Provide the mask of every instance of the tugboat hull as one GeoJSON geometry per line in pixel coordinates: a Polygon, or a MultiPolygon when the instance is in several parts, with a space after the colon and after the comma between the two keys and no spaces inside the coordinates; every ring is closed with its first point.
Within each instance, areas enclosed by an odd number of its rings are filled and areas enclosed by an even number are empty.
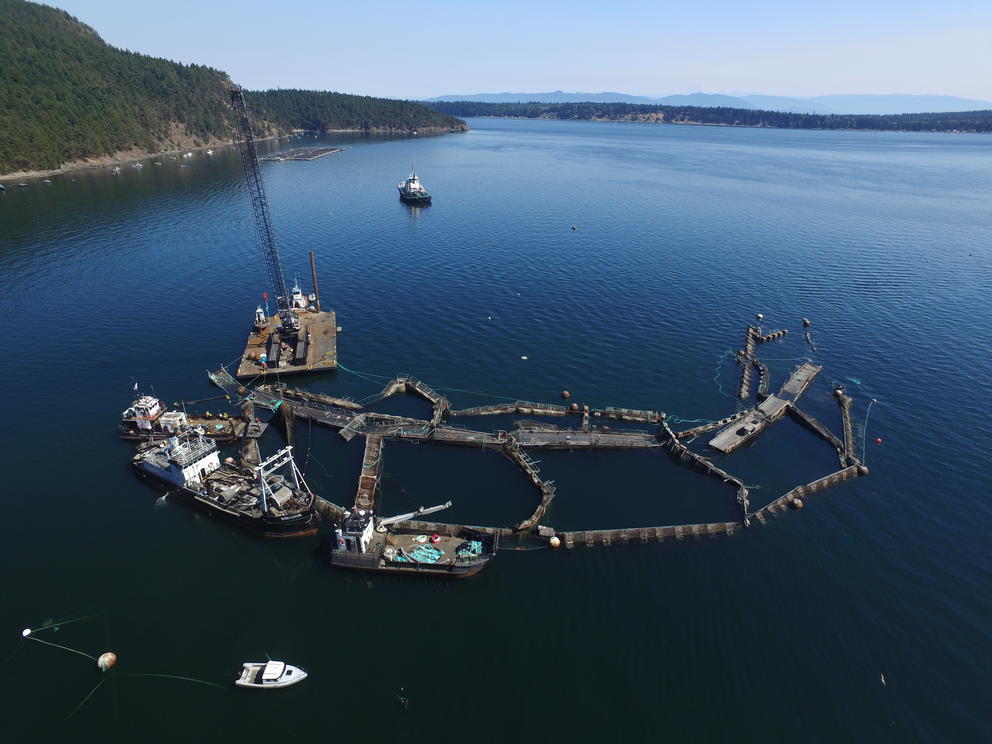
{"type": "Polygon", "coordinates": [[[433,537],[402,529],[396,531],[380,527],[374,534],[366,550],[349,550],[347,535],[343,536],[331,550],[328,557],[331,565],[343,568],[373,572],[457,579],[471,577],[480,572],[495,555],[496,537],[465,528],[443,535],[435,533],[433,537]]]}
{"type": "Polygon", "coordinates": [[[341,551],[333,551],[330,557],[330,564],[336,567],[363,571],[439,578],[460,579],[474,576],[482,570],[492,557],[488,557],[472,563],[462,563],[451,566],[443,567],[427,566],[422,564],[412,563],[399,564],[381,560],[379,556],[372,557],[351,554],[341,551]]]}
{"type": "Polygon", "coordinates": [[[431,196],[425,196],[407,195],[400,191],[400,201],[408,204],[422,206],[431,204],[432,200],[431,196]]]}

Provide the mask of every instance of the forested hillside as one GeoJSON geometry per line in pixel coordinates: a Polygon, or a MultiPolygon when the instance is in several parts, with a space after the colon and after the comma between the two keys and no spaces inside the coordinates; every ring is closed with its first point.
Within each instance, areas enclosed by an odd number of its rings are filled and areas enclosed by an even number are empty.
{"type": "Polygon", "coordinates": [[[561,119],[689,123],[812,129],[853,129],[868,130],[992,132],[992,111],[879,115],[804,114],[718,107],[675,106],[620,103],[488,103],[469,101],[451,102],[428,102],[432,108],[449,115],[561,119]]]}
{"type": "Polygon", "coordinates": [[[326,92],[289,89],[246,93],[246,99],[253,116],[283,130],[295,128],[313,130],[349,129],[388,129],[395,130],[418,129],[467,129],[463,122],[418,103],[326,92]]]}
{"type": "MultiPolygon", "coordinates": [[[[204,66],[181,64],[111,47],[101,40],[95,31],[61,10],[20,0],[0,0],[0,174],[25,170],[54,169],[65,163],[128,151],[152,152],[231,140],[232,133],[228,94],[230,81],[225,72],[204,66]]],[[[294,129],[461,129],[465,123],[414,103],[310,91],[269,91],[245,94],[259,135],[294,129]]]]}

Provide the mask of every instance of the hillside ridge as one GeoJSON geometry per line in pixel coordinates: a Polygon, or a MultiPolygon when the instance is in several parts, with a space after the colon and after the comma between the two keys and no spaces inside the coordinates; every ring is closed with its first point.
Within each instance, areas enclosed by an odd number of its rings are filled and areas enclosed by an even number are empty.
{"type": "MultiPolygon", "coordinates": [[[[64,11],[24,0],[0,0],[0,88],[4,93],[4,105],[0,106],[0,173],[53,172],[88,163],[187,148],[225,144],[234,139],[228,89],[232,83],[226,72],[202,65],[185,64],[112,47],[104,42],[96,31],[64,11]]],[[[416,103],[320,91],[278,90],[245,92],[257,136],[266,137],[307,129],[460,131],[467,128],[464,122],[416,103]]]]}

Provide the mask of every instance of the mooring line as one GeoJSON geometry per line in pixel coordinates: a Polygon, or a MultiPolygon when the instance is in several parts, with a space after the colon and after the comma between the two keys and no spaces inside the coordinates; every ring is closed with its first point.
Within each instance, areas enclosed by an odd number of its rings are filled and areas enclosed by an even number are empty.
{"type": "Polygon", "coordinates": [[[43,640],[32,635],[28,635],[27,638],[31,640],[75,653],[86,657],[97,662],[97,658],[89,654],[66,646],[43,640]]]}
{"type": "Polygon", "coordinates": [[[147,673],[126,673],[121,676],[134,677],[150,677],[167,678],[193,682],[196,683],[219,688],[224,690],[224,686],[216,683],[178,675],[147,673]]]}
{"type": "Polygon", "coordinates": [[[38,632],[42,630],[46,630],[55,627],[59,627],[83,620],[94,618],[99,616],[99,613],[82,616],[77,617],[62,621],[53,621],[39,627],[32,629],[32,633],[38,632]]]}
{"type": "Polygon", "coordinates": [[[871,398],[866,411],[866,414],[863,426],[863,439],[862,456],[861,460],[862,464],[866,464],[866,448],[868,436],[868,432],[867,428],[871,407],[876,402],[876,398],[871,398]]]}
{"type": "Polygon", "coordinates": [[[106,680],[108,676],[104,676],[89,693],[73,710],[69,715],[68,718],[71,718],[92,696],[96,691],[106,680]]]}

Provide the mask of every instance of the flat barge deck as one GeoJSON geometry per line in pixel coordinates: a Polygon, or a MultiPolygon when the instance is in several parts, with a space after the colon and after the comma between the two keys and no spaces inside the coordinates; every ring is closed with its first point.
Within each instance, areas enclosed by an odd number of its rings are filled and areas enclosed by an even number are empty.
{"type": "Polygon", "coordinates": [[[239,379],[253,379],[257,377],[294,375],[337,369],[336,335],[337,331],[336,316],[333,311],[307,311],[298,313],[301,336],[309,333],[310,341],[307,346],[304,358],[295,360],[292,350],[286,353],[285,360],[275,365],[262,366],[257,360],[268,351],[270,337],[279,320],[278,315],[272,315],[262,329],[252,329],[235,376],[239,379]]]}

